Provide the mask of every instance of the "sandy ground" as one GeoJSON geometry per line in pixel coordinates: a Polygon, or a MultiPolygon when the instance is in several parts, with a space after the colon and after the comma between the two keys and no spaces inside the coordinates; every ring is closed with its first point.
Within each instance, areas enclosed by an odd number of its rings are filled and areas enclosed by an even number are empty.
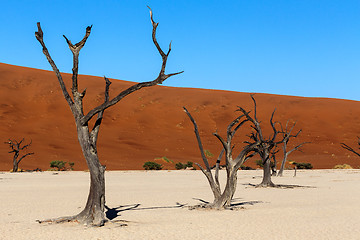
{"type": "Polygon", "coordinates": [[[238,189],[234,197],[234,204],[244,208],[234,211],[229,210],[223,211],[195,210],[178,207],[178,203],[190,205],[199,204],[199,200],[212,201],[212,194],[205,178],[200,171],[112,171],[106,173],[107,206],[112,210],[112,222],[100,228],[87,227],[73,223],[57,224],[59,225],[39,224],[35,220],[76,214],[84,206],[88,191],[89,172],[61,172],[57,174],[53,172],[29,173],[0,173],[0,239],[360,239],[360,170],[318,170],[298,171],[297,177],[293,177],[293,171],[286,171],[283,178],[273,178],[274,182],[280,184],[295,184],[307,187],[291,189],[261,189],[250,186],[261,182],[261,170],[252,171],[239,171],[238,189]],[[127,226],[120,226],[126,222],[127,226]]]}

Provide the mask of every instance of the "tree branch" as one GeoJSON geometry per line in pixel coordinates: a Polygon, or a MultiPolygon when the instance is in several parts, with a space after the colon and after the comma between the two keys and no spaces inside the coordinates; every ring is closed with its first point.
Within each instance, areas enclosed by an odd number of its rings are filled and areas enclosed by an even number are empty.
{"type": "Polygon", "coordinates": [[[355,154],[360,157],[360,153],[357,152],[352,148],[346,144],[345,143],[341,143],[341,147],[342,147],[347,150],[354,153],[355,154]]]}
{"type": "MultiPolygon", "coordinates": [[[[98,113],[97,119],[92,130],[90,134],[92,143],[95,148],[96,144],[100,127],[100,126],[102,122],[104,110],[98,113]]],[[[104,101],[105,103],[109,101],[109,90],[111,83],[111,81],[107,78],[104,75],[105,84],[104,101]]]]}
{"type": "Polygon", "coordinates": [[[78,66],[79,62],[78,57],[79,59],[79,53],[82,48],[85,44],[87,39],[89,36],[91,32],[92,25],[86,28],[86,32],[85,35],[82,40],[74,45],[71,42],[65,35],[63,35],[70,49],[73,54],[73,64],[72,73],[73,71],[72,80],[72,91],[74,98],[75,98],[78,92],[78,66]]]}
{"type": "Polygon", "coordinates": [[[35,154],[32,152],[30,153],[28,153],[24,155],[19,159],[17,163],[19,164],[21,161],[23,159],[27,156],[35,154]]]}
{"type": "Polygon", "coordinates": [[[225,151],[224,147],[218,157],[216,164],[215,175],[215,182],[219,187],[220,189],[219,176],[219,171],[221,159],[222,158],[225,151]]]}
{"type": "Polygon", "coordinates": [[[201,155],[207,171],[210,172],[211,172],[211,169],[207,158],[204,152],[203,147],[200,136],[198,131],[198,127],[193,117],[192,116],[184,106],[183,108],[184,110],[187,115],[193,124],[194,128],[194,130],[198,144],[199,150],[200,148],[201,155]]]}
{"type": "Polygon", "coordinates": [[[43,52],[52,68],[55,73],[57,77],[62,91],[65,98],[69,105],[71,109],[73,109],[73,105],[74,103],[67,90],[61,75],[60,72],[55,63],[51,57],[47,49],[43,40],[43,32],[40,25],[40,22],[37,23],[38,30],[35,34],[36,38],[39,42],[43,48],[43,52]]]}
{"type": "Polygon", "coordinates": [[[156,30],[159,23],[154,23],[152,10],[149,7],[150,11],[150,15],[151,21],[153,27],[152,34],[152,38],[155,45],[162,58],[162,64],[160,72],[157,78],[152,81],[139,83],[132,86],[128,88],[120,93],[115,97],[109,101],[102,104],[94,108],[87,113],[81,120],[81,124],[84,125],[96,114],[102,111],[115,104],[128,95],[133,92],[145,87],[148,87],[163,83],[166,79],[172,76],[183,73],[183,71],[169,74],[165,74],[165,70],[168,56],[169,56],[171,49],[171,42],[168,51],[166,55],[162,50],[157,41],[156,36],[156,30]]]}

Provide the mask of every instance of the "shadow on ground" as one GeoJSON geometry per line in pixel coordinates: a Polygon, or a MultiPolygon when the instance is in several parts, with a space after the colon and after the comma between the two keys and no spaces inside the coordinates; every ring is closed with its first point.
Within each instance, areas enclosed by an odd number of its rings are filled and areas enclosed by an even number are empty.
{"type": "MultiPolygon", "coordinates": [[[[313,186],[294,185],[278,184],[274,184],[276,185],[272,187],[270,186],[267,188],[277,188],[286,189],[303,188],[317,188],[313,186]]],[[[243,183],[245,184],[241,184],[246,186],[258,188],[259,186],[259,184],[243,183]]]]}
{"type": "Polygon", "coordinates": [[[164,206],[146,207],[139,207],[142,205],[140,204],[123,205],[113,208],[109,208],[109,207],[105,205],[106,211],[105,210],[106,217],[110,220],[112,220],[118,217],[120,212],[136,210],[147,210],[162,209],[182,208],[187,204],[181,204],[177,202],[176,205],[172,206],[164,206]]]}
{"type": "MultiPolygon", "coordinates": [[[[230,207],[240,207],[246,205],[253,205],[259,203],[264,203],[261,201],[241,201],[241,198],[234,198],[231,200],[231,204],[230,207]]],[[[209,204],[211,203],[207,201],[199,198],[193,198],[193,199],[198,201],[202,203],[203,204],[209,204]]]]}

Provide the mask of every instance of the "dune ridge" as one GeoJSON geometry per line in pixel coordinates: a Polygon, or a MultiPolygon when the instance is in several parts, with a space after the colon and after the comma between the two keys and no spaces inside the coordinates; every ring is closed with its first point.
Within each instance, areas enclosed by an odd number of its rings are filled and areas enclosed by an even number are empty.
{"type": "MultiPolygon", "coordinates": [[[[237,106],[241,106],[248,110],[253,110],[253,105],[248,93],[214,90],[157,86],[141,90],[127,97],[115,106],[105,111],[103,123],[100,130],[98,149],[101,162],[106,165],[108,170],[141,170],[144,162],[165,156],[174,162],[202,162],[191,123],[181,107],[186,106],[198,123],[204,147],[216,156],[210,159],[213,163],[222,147],[212,133],[217,131],[223,135],[227,125],[236,117],[237,106]]],[[[78,143],[72,114],[63,97],[56,78],[53,72],[42,70],[16,66],[0,63],[0,130],[2,142],[10,139],[32,139],[33,143],[30,150],[36,153],[20,162],[21,169],[49,169],[49,161],[60,160],[75,163],[75,170],[83,170],[87,168],[78,143]]],[[[288,159],[299,162],[309,162],[316,168],[331,168],[338,164],[347,163],[354,167],[360,166],[360,160],[353,154],[341,148],[339,143],[343,142],[355,147],[360,126],[360,102],[348,100],[320,98],[310,98],[256,93],[255,97],[258,105],[258,116],[266,132],[270,132],[269,117],[276,106],[275,120],[285,124],[288,119],[298,122],[295,130],[303,129],[298,139],[292,139],[291,146],[301,142],[312,142],[303,147],[301,152],[293,152],[288,159]]],[[[79,89],[88,88],[85,100],[85,112],[103,101],[104,80],[99,77],[80,75],[79,80],[79,89]]],[[[12,157],[8,152],[8,146],[0,143],[0,171],[9,171],[12,167],[12,157]]],[[[133,83],[111,79],[113,83],[110,92],[110,97],[133,83]]],[[[250,129],[244,128],[238,132],[237,147],[241,147],[241,143],[250,129]]],[[[173,169],[175,165],[158,159],[167,169],[173,169]]],[[[71,74],[64,74],[64,79],[69,89],[71,74]]],[[[255,167],[254,158],[248,161],[246,165],[255,167]]],[[[282,158],[280,153],[278,161],[282,158]]]]}

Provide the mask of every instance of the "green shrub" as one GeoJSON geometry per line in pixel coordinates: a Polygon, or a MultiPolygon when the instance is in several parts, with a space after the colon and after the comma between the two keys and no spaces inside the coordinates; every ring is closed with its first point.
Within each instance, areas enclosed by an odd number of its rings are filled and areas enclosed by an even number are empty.
{"type": "Polygon", "coordinates": [[[193,168],[195,171],[195,167],[193,166],[193,162],[189,161],[187,163],[183,163],[179,162],[175,164],[175,168],[178,170],[189,168],[193,168]]]}
{"type": "Polygon", "coordinates": [[[149,162],[145,162],[143,166],[144,169],[147,170],[160,170],[162,169],[162,165],[154,162],[148,161],[149,162]]]}
{"type": "Polygon", "coordinates": [[[204,150],[205,156],[210,158],[214,156],[215,155],[208,150],[204,150]]]}
{"type": "Polygon", "coordinates": [[[185,168],[189,167],[187,168],[192,168],[193,166],[193,162],[188,161],[185,166],[185,168]]]}
{"type": "Polygon", "coordinates": [[[263,167],[263,163],[261,159],[255,161],[256,165],[257,165],[262,168],[263,167]]]}
{"type": "Polygon", "coordinates": [[[66,162],[57,160],[53,161],[50,162],[50,167],[53,168],[57,168],[58,171],[62,171],[66,170],[65,166],[66,162]]]}
{"type": "Polygon", "coordinates": [[[179,162],[175,164],[175,168],[178,170],[184,169],[187,167],[184,167],[184,164],[180,162],[179,162]]]}
{"type": "Polygon", "coordinates": [[[70,162],[68,163],[70,167],[70,170],[74,170],[74,168],[73,168],[75,163],[74,162],[70,162]]]}

